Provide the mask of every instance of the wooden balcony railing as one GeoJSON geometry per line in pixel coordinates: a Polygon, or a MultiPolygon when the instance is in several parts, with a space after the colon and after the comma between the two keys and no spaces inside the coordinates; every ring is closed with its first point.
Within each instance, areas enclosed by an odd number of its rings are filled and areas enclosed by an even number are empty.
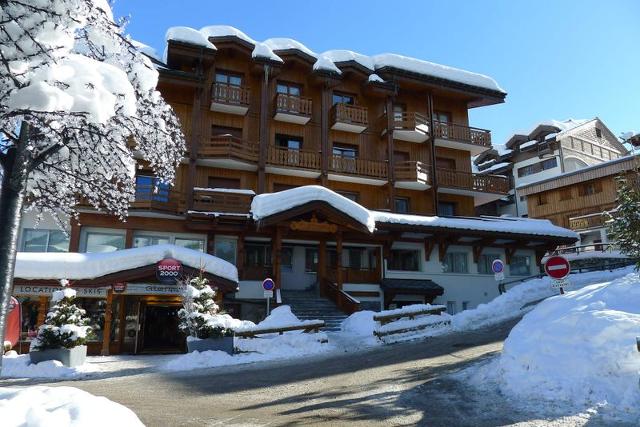
{"type": "Polygon", "coordinates": [[[367,108],[359,106],[351,105],[342,103],[338,103],[333,106],[331,110],[331,114],[332,124],[337,122],[351,124],[368,127],[368,113],[367,108]]]}
{"type": "Polygon", "coordinates": [[[249,162],[257,162],[259,154],[259,145],[242,139],[233,137],[230,135],[214,136],[208,141],[202,143],[199,150],[199,158],[227,158],[249,162]]]}
{"type": "Polygon", "coordinates": [[[503,194],[507,194],[509,190],[509,182],[507,178],[502,176],[478,174],[453,170],[451,169],[437,168],[438,185],[442,187],[449,187],[479,192],[503,194]]]}
{"type": "Polygon", "coordinates": [[[312,102],[311,98],[289,95],[279,93],[276,98],[276,112],[306,116],[311,116],[312,112],[312,102]]]}
{"type": "MultiPolygon", "coordinates": [[[[403,112],[401,113],[393,113],[393,125],[394,129],[401,130],[414,130],[419,127],[424,129],[428,129],[429,123],[427,117],[419,113],[415,112],[403,112]]],[[[386,116],[383,116],[385,121],[386,121],[386,116]]],[[[385,122],[385,128],[387,127],[385,122]]]]}
{"type": "Polygon", "coordinates": [[[247,214],[250,210],[252,195],[222,191],[217,191],[214,189],[193,189],[193,210],[201,212],[236,213],[247,214]]]}
{"type": "Polygon", "coordinates": [[[578,217],[573,218],[569,218],[569,228],[573,230],[581,230],[585,229],[603,227],[605,223],[605,216],[601,213],[590,215],[586,215],[578,217]]]}
{"type": "Polygon", "coordinates": [[[395,179],[398,181],[410,181],[421,182],[425,184],[431,184],[432,180],[431,175],[431,170],[430,166],[420,161],[405,161],[401,162],[395,162],[394,169],[395,179]]]}
{"type": "Polygon", "coordinates": [[[246,106],[248,107],[250,99],[250,91],[248,87],[244,86],[239,86],[222,83],[214,83],[212,89],[212,101],[218,103],[235,105],[246,106]]]}
{"type": "Polygon", "coordinates": [[[488,148],[491,147],[491,134],[489,130],[480,129],[452,123],[437,121],[434,120],[434,134],[436,138],[448,139],[467,143],[488,148]]]}
{"type": "Polygon", "coordinates": [[[180,192],[169,189],[156,188],[152,185],[136,185],[135,200],[131,202],[131,209],[143,209],[155,211],[159,211],[169,213],[178,213],[183,206],[183,196],[180,192]]]}
{"type": "Polygon", "coordinates": [[[318,170],[321,166],[321,157],[319,152],[303,150],[297,150],[270,146],[268,152],[268,157],[267,162],[272,165],[318,170]]]}
{"type": "Polygon", "coordinates": [[[349,174],[382,179],[387,179],[388,175],[387,164],[385,161],[369,160],[339,156],[334,156],[331,157],[329,168],[333,172],[349,174]]]}

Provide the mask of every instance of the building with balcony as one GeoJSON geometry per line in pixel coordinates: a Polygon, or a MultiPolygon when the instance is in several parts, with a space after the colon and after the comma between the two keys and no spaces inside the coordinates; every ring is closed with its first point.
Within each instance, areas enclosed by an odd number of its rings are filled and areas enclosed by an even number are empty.
{"type": "MultiPolygon", "coordinates": [[[[475,207],[507,196],[510,187],[507,177],[472,171],[472,157],[491,149],[491,131],[470,126],[467,110],[504,102],[506,94],[491,77],[392,54],[369,56],[340,50],[316,53],[295,40],[279,38],[258,42],[235,28],[215,25],[198,30],[180,27],[168,31],[165,61],[155,60],[160,76],[158,89],[174,109],[184,128],[188,149],[172,188],[157,182],[141,164],[137,178],[138,190],[126,222],[86,209],[80,214],[79,223],[72,223],[67,249],[74,252],[97,252],[159,244],[171,244],[205,252],[227,260],[238,268],[239,291],[225,293],[222,303],[233,316],[259,321],[264,314],[263,279],[274,278],[279,302],[328,297],[343,312],[429,302],[445,303],[451,313],[485,303],[499,294],[490,266],[494,258],[506,261],[508,280],[538,274],[540,261],[548,250],[577,240],[575,233],[540,220],[475,217],[475,207]]],[[[175,295],[115,295],[113,306],[140,322],[145,318],[137,302],[176,306],[175,295]]],[[[23,250],[30,249],[30,237],[23,237],[23,250]]],[[[142,337],[135,348],[144,351],[147,345],[142,337]]]]}

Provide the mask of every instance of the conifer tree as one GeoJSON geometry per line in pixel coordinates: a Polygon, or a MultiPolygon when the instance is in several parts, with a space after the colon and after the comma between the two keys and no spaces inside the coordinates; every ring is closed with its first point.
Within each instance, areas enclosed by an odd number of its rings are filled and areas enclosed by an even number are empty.
{"type": "Polygon", "coordinates": [[[233,331],[228,327],[226,319],[221,315],[219,306],[215,302],[216,291],[209,284],[209,280],[202,276],[202,274],[191,279],[184,285],[183,298],[183,307],[178,314],[181,320],[180,329],[190,337],[202,339],[211,338],[219,338],[233,335],[233,331]]]}
{"type": "Polygon", "coordinates": [[[638,184],[640,177],[638,170],[628,173],[624,173],[616,178],[617,188],[616,210],[606,213],[606,221],[610,240],[618,246],[620,251],[629,257],[637,259],[636,265],[636,269],[640,269],[640,188],[638,184]]]}

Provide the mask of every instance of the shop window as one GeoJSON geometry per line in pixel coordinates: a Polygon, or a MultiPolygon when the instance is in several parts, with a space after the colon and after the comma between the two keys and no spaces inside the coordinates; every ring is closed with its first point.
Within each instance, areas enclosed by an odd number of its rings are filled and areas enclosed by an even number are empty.
{"type": "Polygon", "coordinates": [[[24,229],[23,234],[22,251],[27,252],[68,252],[69,244],[69,239],[65,233],[59,230],[24,229]]]}
{"type": "Polygon", "coordinates": [[[238,178],[230,178],[212,177],[208,177],[208,187],[211,188],[237,189],[241,189],[241,180],[238,178]]]}
{"type": "Polygon", "coordinates": [[[91,341],[103,341],[106,305],[106,300],[98,298],[77,298],[75,301],[76,306],[80,307],[86,311],[86,316],[92,331],[91,341]]]}
{"type": "Polygon", "coordinates": [[[512,276],[530,276],[530,257],[524,256],[513,256],[511,259],[510,268],[510,272],[512,276]]]}
{"type": "Polygon", "coordinates": [[[182,247],[202,252],[205,252],[205,243],[204,239],[177,238],[175,238],[174,244],[182,247]]]}
{"type": "Polygon", "coordinates": [[[355,104],[355,97],[352,95],[338,92],[334,92],[332,98],[332,104],[335,105],[340,103],[344,104],[353,105],[355,104]]]}
{"type": "Polygon", "coordinates": [[[391,256],[388,265],[388,270],[411,271],[420,271],[420,261],[421,251],[419,250],[399,249],[391,250],[391,256]]]}
{"type": "Polygon", "coordinates": [[[40,305],[38,297],[24,297],[17,298],[21,305],[21,312],[22,316],[21,323],[21,329],[20,340],[25,341],[32,341],[37,335],[38,324],[37,323],[40,305]]]}
{"type": "Polygon", "coordinates": [[[216,256],[235,265],[236,265],[237,239],[231,238],[216,237],[215,240],[214,251],[216,256]]]}
{"type": "Polygon", "coordinates": [[[396,197],[394,200],[394,208],[396,213],[397,213],[405,214],[410,212],[409,198],[405,197],[396,197]]]}
{"type": "Polygon", "coordinates": [[[455,216],[456,212],[456,204],[452,202],[438,202],[438,215],[441,216],[455,216]]]}
{"type": "Polygon", "coordinates": [[[468,269],[468,254],[465,252],[449,252],[445,255],[444,266],[444,273],[460,273],[464,274],[469,272],[468,269]]]}
{"type": "Polygon", "coordinates": [[[277,93],[291,96],[295,96],[297,97],[301,96],[301,90],[300,85],[290,83],[286,82],[278,82],[276,88],[277,93]]]}
{"type": "Polygon", "coordinates": [[[85,252],[91,253],[92,252],[110,252],[123,249],[125,248],[125,238],[124,234],[107,233],[97,232],[87,232],[86,237],[85,252]]]}
{"type": "Polygon", "coordinates": [[[271,260],[271,244],[247,243],[245,245],[245,262],[246,266],[253,267],[264,267],[272,265],[271,260]]]}
{"type": "Polygon", "coordinates": [[[318,266],[318,258],[319,256],[317,248],[305,248],[305,272],[317,272],[318,266]]]}
{"type": "Polygon", "coordinates": [[[293,269],[293,247],[287,246],[283,246],[281,249],[281,268],[285,271],[292,271],[293,269]]]}
{"type": "Polygon", "coordinates": [[[492,275],[494,274],[492,270],[492,264],[495,259],[499,259],[500,257],[496,255],[481,255],[478,260],[478,274],[488,274],[492,275]]]}
{"type": "Polygon", "coordinates": [[[154,236],[136,235],[133,240],[133,247],[143,247],[155,245],[166,244],[170,244],[170,238],[166,236],[154,236]]]}
{"type": "Polygon", "coordinates": [[[359,193],[355,192],[339,191],[337,191],[337,193],[347,198],[348,199],[357,203],[359,200],[359,193]]]}

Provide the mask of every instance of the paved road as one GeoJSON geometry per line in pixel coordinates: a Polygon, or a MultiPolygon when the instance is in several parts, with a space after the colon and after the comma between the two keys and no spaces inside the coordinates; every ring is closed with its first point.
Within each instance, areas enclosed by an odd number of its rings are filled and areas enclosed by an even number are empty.
{"type": "MultiPolygon", "coordinates": [[[[482,395],[445,375],[488,357],[501,350],[503,342],[515,322],[509,322],[490,329],[433,338],[423,342],[397,344],[366,352],[340,354],[330,358],[309,358],[286,364],[282,362],[223,369],[219,368],[179,374],[151,373],[94,380],[59,382],[52,385],[70,385],[124,404],[134,410],[147,426],[214,426],[367,425],[491,426],[515,424],[522,425],[542,425],[535,417],[510,407],[507,399],[498,395],[482,395]]],[[[583,423],[567,421],[570,426],[583,423]]],[[[559,425],[557,421],[543,425],[559,425]]]]}

